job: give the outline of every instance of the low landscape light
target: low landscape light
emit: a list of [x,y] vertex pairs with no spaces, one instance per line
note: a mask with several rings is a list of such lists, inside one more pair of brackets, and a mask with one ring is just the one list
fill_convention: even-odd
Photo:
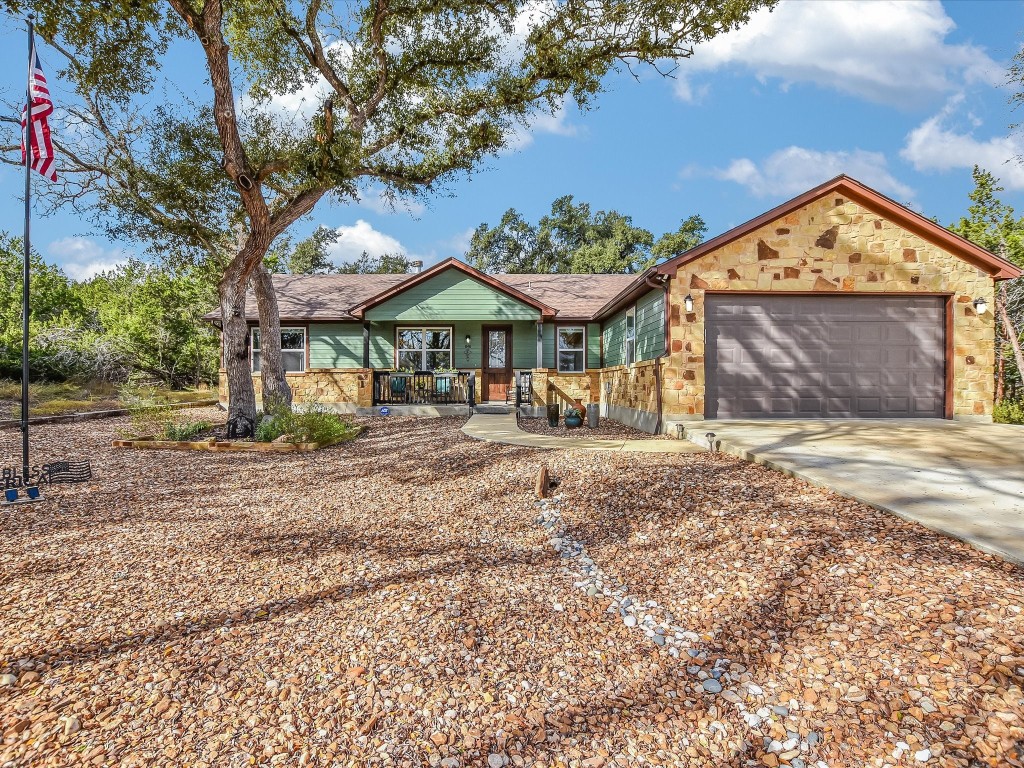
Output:
[[15,502],[18,498],[18,493],[17,489],[5,489],[4,494],[5,500],[10,503]]
[[692,312],[694,304],[692,296],[688,293],[684,299],[684,304],[686,312]]
[[982,315],[986,313],[987,309],[987,301],[982,297],[978,297],[973,301],[973,305],[978,315]]

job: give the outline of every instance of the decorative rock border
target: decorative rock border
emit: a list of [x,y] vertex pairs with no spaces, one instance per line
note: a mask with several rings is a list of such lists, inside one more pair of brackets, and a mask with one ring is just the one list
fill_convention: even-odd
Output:
[[[63,423],[73,423],[98,419],[123,416],[129,414],[129,409],[123,408],[44,416],[29,417],[29,425]],[[217,406],[219,401],[215,398],[194,401],[185,403],[177,403],[157,406],[153,408],[169,408],[173,410]],[[20,419],[0,420],[0,430],[20,428]]]
[[229,452],[233,451],[275,453],[306,452],[317,450],[352,440],[362,432],[362,427],[359,427],[357,432],[350,437],[344,437],[320,443],[306,443],[231,441],[218,440],[214,438],[200,441],[175,441],[155,440],[150,435],[128,440],[112,440],[112,447],[119,448],[185,450],[215,452]]
[[[562,494],[534,502],[540,510],[536,522],[550,534],[549,543],[566,563],[566,570],[582,577],[573,583],[589,597],[612,600],[607,612],[617,613],[626,626],[642,632],[656,645],[675,658],[685,655],[691,662],[685,670],[700,683],[694,692],[722,699],[734,707],[751,733],[748,741],[764,749],[763,763],[768,766],[788,765],[794,768],[829,768],[827,761],[813,758],[822,735],[812,731],[802,735],[786,722],[791,710],[801,706],[799,702],[791,701],[788,706],[763,704],[752,709],[747,707],[746,698],[764,698],[764,692],[744,666],[723,658],[716,658],[709,673],[704,667],[710,656],[698,633],[674,624],[674,616],[654,601],[640,602],[630,591],[627,585],[600,567],[589,555],[585,545],[568,533],[559,509]],[[785,730],[786,739],[773,738],[769,733],[776,722]],[[725,731],[726,726],[716,720],[708,729]],[[563,610],[557,603],[554,609]]]

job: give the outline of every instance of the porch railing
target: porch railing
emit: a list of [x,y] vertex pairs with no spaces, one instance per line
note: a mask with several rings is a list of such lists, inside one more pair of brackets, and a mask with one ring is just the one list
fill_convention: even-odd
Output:
[[463,372],[452,374],[437,374],[427,371],[419,371],[411,374],[385,371],[373,371],[373,405],[434,405],[473,404],[474,386],[472,374]]
[[522,405],[532,405],[533,396],[532,387],[532,372],[524,371],[519,373],[515,390],[516,400],[515,405],[517,409]]

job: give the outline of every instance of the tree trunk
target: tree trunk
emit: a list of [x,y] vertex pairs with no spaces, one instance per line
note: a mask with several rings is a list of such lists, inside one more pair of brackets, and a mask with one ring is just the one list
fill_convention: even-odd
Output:
[[280,407],[292,408],[292,394],[285,376],[281,352],[281,328],[279,311],[271,274],[263,263],[254,270],[251,278],[258,306],[260,330],[260,356],[263,412],[268,413]]
[[1007,296],[1005,286],[1000,286],[1000,290],[997,295],[996,302],[997,309],[1005,331],[1006,335],[1009,340],[1014,353],[1015,361],[1018,369],[1024,377],[1024,354],[1021,347],[1020,338],[1015,329],[1006,307]]
[[255,391],[252,379],[248,345],[249,331],[246,316],[246,302],[244,282],[240,280],[243,263],[237,258],[230,263],[218,285],[220,299],[225,368],[228,382],[228,395],[229,401],[227,425],[229,438],[242,438],[254,436],[256,411]]

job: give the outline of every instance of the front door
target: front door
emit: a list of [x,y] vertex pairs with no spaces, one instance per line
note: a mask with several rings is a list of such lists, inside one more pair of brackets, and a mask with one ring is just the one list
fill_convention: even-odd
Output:
[[484,339],[483,350],[481,402],[495,401],[506,402],[508,388],[513,385],[512,356],[512,326],[483,326],[482,330]]

